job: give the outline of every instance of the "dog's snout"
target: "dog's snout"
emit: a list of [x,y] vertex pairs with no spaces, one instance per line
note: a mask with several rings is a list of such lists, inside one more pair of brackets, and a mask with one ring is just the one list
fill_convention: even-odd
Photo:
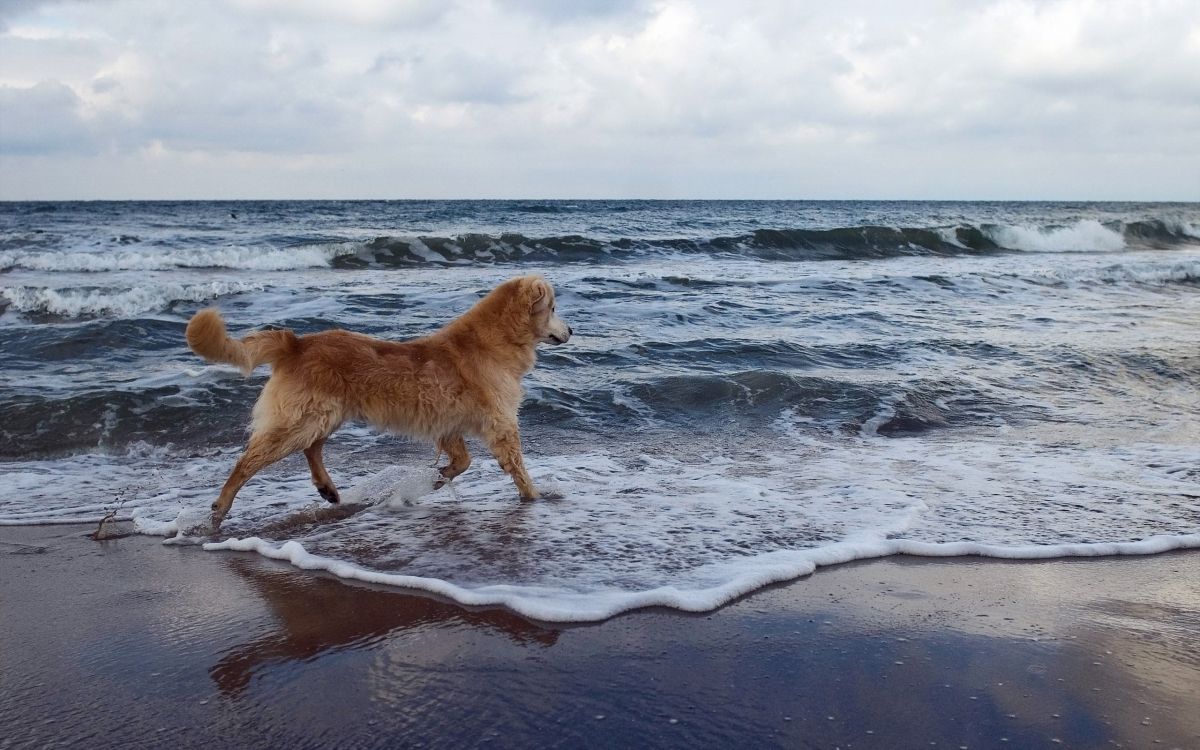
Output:
[[568,325],[567,329],[568,333],[568,337],[569,336],[573,335],[573,329],[572,327]]

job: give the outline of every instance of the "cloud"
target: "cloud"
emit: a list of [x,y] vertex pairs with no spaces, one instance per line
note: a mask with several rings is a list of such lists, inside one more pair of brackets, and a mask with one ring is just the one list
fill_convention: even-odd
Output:
[[82,102],[70,88],[58,82],[42,82],[26,89],[0,85],[0,111],[3,115],[3,124],[0,128],[0,153],[23,154],[41,154],[85,151],[93,145],[90,130],[81,116]]
[[273,22],[288,20],[322,24],[349,24],[366,27],[421,26],[436,20],[445,12],[447,4],[436,0],[331,0],[226,0],[233,10],[255,15]]
[[[765,0],[733,4],[712,0],[590,0],[582,4],[520,0],[458,2],[359,0],[223,0],[214,3],[114,0],[100,4],[19,2],[5,7],[1,47],[5,162],[35,154],[96,153],[134,190],[152,183],[145,169],[181,169],[201,158],[217,189],[223,169],[230,185],[275,185],[249,169],[279,169],[278,155],[298,164],[282,187],[292,196],[340,191],[348,195],[631,195],[923,197],[1094,197],[1098,184],[1114,196],[1200,198],[1200,169],[1194,135],[1200,128],[1200,22],[1186,0],[1128,3],[1093,0],[998,0],[970,3],[918,0],[904,4],[852,0],[833,6]],[[4,181],[0,196],[20,193]],[[396,173],[421,177],[398,184]]]
[[39,6],[47,4],[50,0],[3,0],[0,4],[0,31],[6,30],[10,19],[23,16],[28,14]]
[[559,0],[501,0],[500,5],[503,9],[524,13],[559,23],[580,21],[602,17],[626,14],[649,5],[645,0],[573,0],[573,2],[563,2]]

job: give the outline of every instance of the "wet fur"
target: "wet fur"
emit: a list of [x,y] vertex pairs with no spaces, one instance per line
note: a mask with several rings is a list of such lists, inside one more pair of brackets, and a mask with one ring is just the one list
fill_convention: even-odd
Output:
[[365,421],[380,429],[432,441],[449,459],[437,487],[467,470],[471,460],[464,437],[481,437],[525,500],[539,496],[524,466],[516,416],[522,396],[520,379],[534,367],[538,342],[565,343],[572,331],[555,315],[554,289],[540,276],[523,276],[501,284],[466,313],[429,336],[405,342],[393,342],[343,330],[332,330],[298,337],[289,330],[259,331],[237,340],[229,336],[219,312],[211,308],[199,311],[188,324],[186,336],[190,348],[208,361],[233,364],[247,374],[260,364],[271,364],[272,372],[253,410],[252,436],[213,506],[212,526],[216,529],[227,514],[239,489],[259,470],[293,453],[303,451],[319,494],[330,502],[339,502],[339,495],[323,464],[322,448],[328,436],[349,419]]

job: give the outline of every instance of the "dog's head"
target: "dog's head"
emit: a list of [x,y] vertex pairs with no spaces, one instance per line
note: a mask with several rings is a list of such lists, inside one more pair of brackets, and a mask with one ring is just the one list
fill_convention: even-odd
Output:
[[531,275],[517,279],[518,289],[517,297],[528,312],[530,325],[536,342],[559,345],[566,343],[574,331],[557,315],[555,293],[550,284],[542,276]]

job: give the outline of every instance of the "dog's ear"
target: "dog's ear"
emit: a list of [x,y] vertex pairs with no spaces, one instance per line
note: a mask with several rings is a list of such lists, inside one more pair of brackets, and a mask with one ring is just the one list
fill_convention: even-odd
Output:
[[539,313],[546,310],[550,307],[552,295],[552,291],[548,283],[540,277],[535,276],[528,279],[526,290],[530,304],[530,309],[531,313]]

